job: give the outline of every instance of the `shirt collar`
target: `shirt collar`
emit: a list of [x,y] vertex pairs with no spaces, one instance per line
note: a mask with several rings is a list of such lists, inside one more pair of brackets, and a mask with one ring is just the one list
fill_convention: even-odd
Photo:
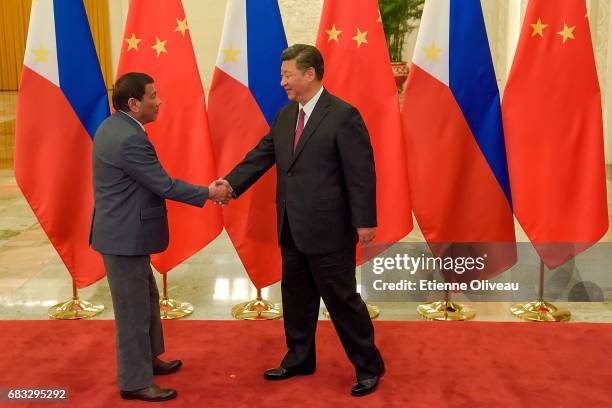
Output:
[[128,117],[137,123],[142,129],[146,133],[145,129],[141,122],[136,119],[130,115],[123,111],[119,110],[118,112],[119,112]]
[[321,86],[318,92],[304,105],[300,104],[299,107],[304,110],[304,113],[306,117],[310,117],[310,116],[316,105],[323,91],[323,86]]

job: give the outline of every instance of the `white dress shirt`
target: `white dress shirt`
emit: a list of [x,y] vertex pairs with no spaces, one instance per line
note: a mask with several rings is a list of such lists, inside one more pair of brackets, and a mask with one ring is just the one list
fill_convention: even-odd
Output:
[[142,129],[146,133],[145,129],[142,123],[130,115],[123,111],[119,110],[118,112],[122,113],[123,115],[127,116],[136,122]]
[[[299,104],[299,108],[304,110],[304,127],[306,126],[307,122],[313,111],[323,91],[323,86],[321,86],[319,90],[305,105]],[[297,128],[297,121],[296,123],[296,130]]]

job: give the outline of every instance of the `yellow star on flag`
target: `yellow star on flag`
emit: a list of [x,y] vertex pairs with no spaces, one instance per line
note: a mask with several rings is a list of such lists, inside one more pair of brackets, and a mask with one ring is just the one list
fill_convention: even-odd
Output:
[[369,31],[361,32],[358,27],[356,36],[352,37],[353,40],[357,41],[357,45],[358,49],[360,47],[362,43],[368,44],[366,37]]
[[180,31],[183,37],[184,37],[185,33],[185,31],[189,29],[188,24],[187,26],[186,18],[185,18],[182,20],[176,19],[177,25],[177,26],[174,31]]
[[131,38],[127,38],[124,40],[128,43],[128,47],[127,51],[134,50],[138,51],[138,44],[143,40],[141,39],[136,38],[135,34],[133,31]]
[[232,43],[229,48],[225,49],[221,49],[224,55],[224,59],[223,63],[233,62],[237,62],[237,57],[241,52],[233,47]]
[[157,56],[158,57],[162,52],[166,52],[167,54],[167,51],[165,47],[167,40],[160,41],[159,37],[156,37],[156,41],[155,45],[151,46],[152,49],[156,50]]
[[425,53],[425,59],[426,61],[430,61],[437,62],[439,57],[439,54],[444,50],[436,47],[435,41],[432,40],[431,46],[423,48],[423,49]]
[[33,62],[42,62],[47,63],[48,61],[48,55],[50,51],[46,49],[45,48],[43,43],[41,41],[39,48],[31,52],[35,55],[35,61]]
[[541,23],[541,18],[539,18],[537,22],[534,24],[530,24],[533,29],[532,37],[536,35],[538,35],[541,37],[543,37],[543,30],[549,25]]
[[563,43],[565,44],[568,39],[575,39],[573,32],[577,26],[569,27],[564,23],[564,27],[562,31],[558,32],[557,34],[563,37]]
[[332,40],[338,43],[339,41],[339,35],[343,32],[341,31],[336,29],[335,24],[334,24],[330,30],[328,30],[324,31],[328,34],[328,42],[332,41]]

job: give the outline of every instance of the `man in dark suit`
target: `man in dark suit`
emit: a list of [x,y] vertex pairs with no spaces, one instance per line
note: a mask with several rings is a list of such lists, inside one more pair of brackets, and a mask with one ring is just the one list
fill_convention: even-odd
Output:
[[374,238],[376,224],[376,183],[373,153],[367,130],[357,109],[327,92],[321,85],[324,69],[321,53],[314,46],[295,44],[282,53],[281,84],[292,102],[279,111],[269,132],[226,177],[236,197],[245,191],[273,165],[277,165],[277,225],[282,258],[282,279],[281,284],[285,332],[288,350],[279,367],[266,371],[264,375],[267,380],[282,380],[297,375],[312,375],[316,369],[315,334],[321,296],[324,301],[336,330],[350,361],[355,365],[357,381],[350,392],[356,396],[366,395],[375,390],[384,371],[384,362],[374,342],[373,327],[365,305],[356,289],[355,267],[356,243],[366,244]]
[[182,364],[180,360],[165,362],[157,357],[164,352],[164,346],[159,304],[159,295],[150,264],[150,255],[167,249],[169,237],[165,198],[201,207],[210,199],[223,204],[230,198],[229,188],[217,181],[207,187],[191,184],[169,177],[158,160],[155,149],[148,138],[143,125],[156,119],[161,102],[156,93],[153,78],[143,73],[128,73],[117,80],[114,87],[113,102],[116,112],[102,123],[95,134],[93,150],[93,178],[95,205],[90,238],[90,245],[102,254],[109,282],[115,316],[118,377],[121,397],[125,399],[137,399],[147,401],[160,401],[176,398],[176,390],[159,388],[153,381],[153,375],[169,374],[177,370]]

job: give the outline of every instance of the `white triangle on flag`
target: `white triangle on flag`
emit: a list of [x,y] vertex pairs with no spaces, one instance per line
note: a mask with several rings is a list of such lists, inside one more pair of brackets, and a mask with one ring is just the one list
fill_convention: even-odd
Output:
[[449,28],[450,18],[450,0],[428,0],[425,4],[423,11],[413,57],[413,63],[436,78],[443,83],[449,86],[449,42],[450,32]]
[[247,29],[246,2],[243,0],[229,0],[227,6],[225,15],[223,32],[216,62],[217,67],[247,87],[248,87],[248,69],[247,46]]
[[37,0],[32,3],[30,18],[24,61],[24,65],[34,71],[59,87],[60,87],[55,28],[53,0]]

